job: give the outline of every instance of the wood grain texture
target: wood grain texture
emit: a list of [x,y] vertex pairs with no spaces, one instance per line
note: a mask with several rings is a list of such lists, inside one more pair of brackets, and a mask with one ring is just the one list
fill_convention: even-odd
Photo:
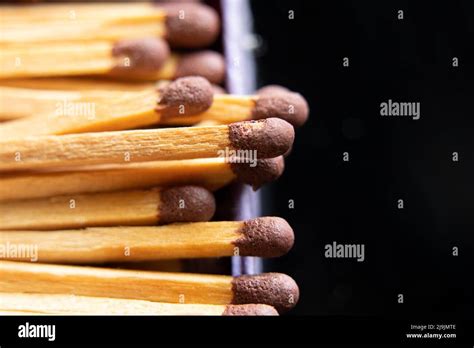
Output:
[[219,257],[230,256],[234,255],[234,242],[241,237],[241,230],[244,222],[205,222],[201,223],[187,223],[159,226],[90,228],[79,230],[41,231],[0,231],[0,245],[35,245],[38,249],[38,261],[50,263],[65,263],[84,264],[112,262],[127,262],[169,259]]
[[4,315],[205,315],[218,316],[223,314],[226,309],[227,305],[191,304],[181,304],[163,303],[139,300],[121,299],[99,297],[79,296],[60,294],[39,294],[17,293],[0,293],[0,312]]
[[228,184],[236,178],[230,166],[224,158],[199,159],[170,161],[158,161],[130,164],[103,166],[80,167],[75,171],[24,173],[0,176],[0,201],[17,200],[85,193],[119,191],[137,189],[143,189],[157,186],[192,185],[198,185],[214,191]]
[[218,157],[218,151],[229,147],[229,126],[213,126],[209,127],[173,128],[165,129],[75,134],[62,136],[46,136],[26,138],[22,140],[0,140],[0,170],[11,170],[32,168],[59,167],[79,165],[105,164],[165,160],[172,160],[202,158]]
[[31,292],[49,294],[60,293],[99,297],[137,299],[158,302],[178,303],[183,302],[189,304],[195,303],[208,304],[230,304],[232,300],[232,277],[228,276],[159,272],[137,271],[71,266],[36,264],[6,261],[0,261],[0,292],[24,292],[26,288]]
[[158,223],[158,209],[160,202],[160,192],[157,188],[149,190],[130,191],[67,196],[58,196],[50,198],[15,201],[0,203],[0,229],[49,229],[76,228],[88,226],[140,225],[152,225]]

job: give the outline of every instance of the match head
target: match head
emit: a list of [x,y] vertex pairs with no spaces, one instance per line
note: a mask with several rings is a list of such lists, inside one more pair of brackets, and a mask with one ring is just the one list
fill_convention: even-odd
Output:
[[194,75],[205,77],[211,83],[219,84],[223,82],[225,75],[225,61],[222,55],[213,51],[200,51],[202,52],[191,53],[180,56],[174,77],[176,78]]
[[261,304],[247,304],[243,305],[230,305],[226,306],[223,316],[279,316],[278,312],[272,306]]
[[280,313],[287,311],[294,307],[298,301],[299,297],[299,288],[293,279],[285,274],[277,273],[265,273],[258,275],[246,275],[234,278],[232,282],[232,289],[233,295],[232,304],[242,304],[255,303],[266,304],[274,307]]
[[213,102],[213,97],[214,93],[212,85],[204,78],[197,76],[180,78],[159,89],[160,97],[158,103],[157,110],[161,113],[162,117],[177,116],[192,116],[203,112],[210,108]]
[[261,95],[265,95],[279,93],[286,93],[291,92],[289,89],[283,86],[277,85],[268,85],[261,88],[256,91],[256,94]]
[[256,160],[256,166],[252,167],[250,163],[231,163],[231,168],[238,181],[252,186],[255,191],[266,184],[277,180],[282,174],[284,170],[284,160],[283,156],[278,156],[280,157]]
[[166,38],[171,46],[179,48],[199,48],[211,45],[216,39],[220,30],[220,21],[217,12],[212,8],[202,4],[183,3],[179,4],[160,4],[167,12],[166,25]]
[[268,119],[246,121],[229,124],[229,140],[232,147],[236,150],[245,150],[256,151],[257,158],[271,158],[279,156],[287,152],[293,143],[295,134],[293,126],[284,120],[277,118],[266,118]]
[[116,66],[112,69],[111,73],[119,76],[135,76],[140,78],[149,79],[160,69],[168,58],[169,58],[170,52],[168,45],[165,41],[159,38],[145,38],[143,39],[136,39],[122,40],[114,44],[112,51],[112,55],[118,60]]
[[164,224],[180,222],[193,222],[208,221],[213,217],[216,208],[214,196],[211,192],[201,187],[195,186],[183,186],[179,187],[167,188],[162,190],[160,196],[160,202],[158,214],[159,216],[159,223]]
[[260,119],[272,117],[277,117],[285,120],[290,123],[295,127],[299,127],[305,123],[308,117],[309,111],[309,107],[304,97],[298,93],[290,92],[281,92],[283,91],[275,92],[267,91],[266,93],[260,94],[252,111],[252,119]]
[[276,257],[284,255],[291,249],[294,243],[294,233],[290,225],[284,219],[277,217],[262,217],[245,221],[243,226],[239,232],[242,236],[233,243],[239,250],[239,254],[243,256]]

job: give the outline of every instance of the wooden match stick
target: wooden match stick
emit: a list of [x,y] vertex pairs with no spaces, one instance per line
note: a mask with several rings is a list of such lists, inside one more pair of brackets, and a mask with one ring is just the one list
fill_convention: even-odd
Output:
[[120,298],[143,300],[158,302],[196,304],[215,304],[219,305],[240,304],[266,304],[274,307],[280,313],[293,308],[298,301],[299,295],[299,290],[297,285],[291,277],[278,273],[265,273],[258,275],[248,275],[237,277],[218,275],[122,270],[91,267],[40,264],[6,261],[0,261],[0,292],[30,292],[46,294],[61,293],[97,297]]
[[265,184],[276,180],[282,173],[284,169],[284,161],[282,156],[275,158],[257,160],[254,164],[248,163],[230,163],[224,158],[214,158],[187,160],[146,162],[103,167],[105,166],[97,166],[85,168],[79,168],[75,171],[21,173],[13,175],[6,175],[0,176],[0,201],[28,199],[85,193],[121,191],[163,186],[196,185],[214,191],[234,181],[250,185],[256,190]]
[[162,39],[145,37],[138,39],[127,39],[116,42],[96,41],[73,43],[66,42],[54,43],[43,46],[11,46],[1,47],[0,54],[0,79],[32,77],[44,77],[90,75],[115,76],[129,79],[148,80],[171,79],[189,75],[199,75],[207,78],[214,83],[221,83],[224,76],[224,60],[220,54],[210,51],[205,51],[181,55],[170,55],[168,45]]
[[[169,259],[208,258],[234,256],[238,255],[243,256],[278,257],[286,254],[293,247],[294,237],[293,231],[284,219],[273,217],[262,217],[251,220],[243,221],[181,223],[154,227],[117,227],[89,228],[81,230],[39,231],[0,231],[0,242],[4,245],[35,245],[38,249],[37,261],[44,263],[56,263],[87,264],[111,262],[130,262]],[[18,259],[18,255],[0,258],[13,260]]]
[[8,293],[0,293],[0,314],[5,315],[147,315],[206,316],[277,316],[278,312],[272,306],[261,304],[227,305],[192,304],[185,304],[163,303],[140,300],[121,299],[98,297],[80,296],[61,294]]
[[0,203],[0,230],[17,229],[39,229],[43,230],[52,229],[77,228],[91,226],[150,225],[180,222],[209,221],[215,212],[215,204],[213,195],[205,189],[195,186],[183,186],[172,188],[88,194],[71,196],[58,196],[49,198],[4,202]]
[[214,42],[220,32],[220,22],[216,11],[210,7],[202,4],[155,5],[150,2],[129,4],[120,3],[110,4],[103,3],[87,4],[51,4],[43,6],[0,6],[1,29],[0,45],[33,44],[48,44],[59,41],[92,41],[103,40],[116,41],[122,39],[134,39],[147,36],[166,39],[173,47],[190,48],[199,48],[206,47]]
[[294,128],[284,120],[275,118],[261,120],[240,122],[227,125],[200,127],[170,128],[162,129],[91,133],[31,137],[19,140],[0,140],[0,170],[13,170],[51,167],[66,167],[76,165],[85,165],[186,159],[220,157],[231,158],[236,155],[258,158],[273,158],[286,153],[292,145],[294,138]]
[[[8,115],[24,112],[23,104],[40,109],[49,107],[51,111],[48,115],[38,115],[14,122],[10,122],[0,126],[0,138],[8,139],[19,138],[32,135],[53,135],[116,130],[154,125],[193,125],[208,121],[215,121],[220,124],[226,124],[247,120],[274,117],[284,119],[296,127],[303,125],[308,116],[308,106],[304,98],[297,93],[290,92],[250,96],[215,94],[212,85],[202,77],[188,77],[176,80],[157,91],[148,88],[144,91],[127,93],[119,92],[93,91],[97,94],[92,98],[92,92],[81,92],[82,99],[77,100],[73,99],[78,94],[73,94],[71,101],[66,100],[66,104],[62,109],[83,103],[94,106],[93,113],[84,108],[80,114],[74,115],[52,112],[53,107],[57,109],[57,104],[63,106],[67,91],[61,92],[54,103],[54,93],[50,91],[42,91],[48,99],[37,95],[36,90],[29,90],[30,99],[23,99],[25,103],[12,102],[29,93],[24,88],[15,94],[15,88],[3,87],[6,92],[0,99],[1,104],[5,106],[1,113]],[[45,103],[44,107],[37,105]]]

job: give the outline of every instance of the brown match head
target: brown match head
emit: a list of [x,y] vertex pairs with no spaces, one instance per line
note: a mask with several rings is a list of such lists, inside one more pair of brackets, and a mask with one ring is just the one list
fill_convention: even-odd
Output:
[[220,30],[220,21],[217,12],[212,8],[203,4],[183,3],[178,4],[166,4],[159,5],[165,9],[167,13],[166,22],[166,38],[171,46],[181,48],[199,48],[211,45],[216,39]]
[[277,180],[282,174],[284,170],[284,160],[283,155],[275,158],[263,159],[257,160],[255,166],[251,163],[230,163],[231,168],[238,181],[252,186],[255,191],[266,184]]
[[170,52],[168,45],[164,40],[157,38],[145,38],[143,39],[136,39],[122,40],[114,44],[112,51],[112,56],[118,59],[117,65],[112,69],[111,74],[119,76],[129,76],[147,79],[149,79],[160,70],[164,63],[169,58]]
[[258,95],[265,95],[279,93],[286,93],[291,92],[289,89],[283,86],[277,85],[267,85],[257,90],[256,93]]
[[176,187],[163,189],[160,194],[160,202],[158,214],[160,224],[164,224],[180,222],[193,222],[208,221],[213,217],[216,208],[215,201],[213,194],[208,190],[198,186],[182,186],[180,187]]
[[268,119],[246,121],[229,124],[229,140],[232,147],[236,150],[245,150],[256,151],[256,157],[261,158],[271,158],[279,156],[287,152],[292,145],[294,140],[294,129],[292,125],[282,119],[276,118],[266,118]]
[[227,305],[225,310],[222,316],[277,316],[279,315],[275,308],[271,306],[262,304],[246,304],[244,305]]
[[233,295],[232,304],[242,304],[255,303],[266,304],[274,307],[280,313],[287,311],[294,307],[298,301],[299,297],[299,288],[293,279],[285,274],[277,273],[265,273],[258,275],[246,275],[234,278],[232,282],[232,289]]
[[205,78],[210,82],[218,85],[224,81],[225,73],[225,61],[222,55],[213,51],[200,51],[202,52],[191,53],[180,56],[175,74],[175,78],[183,77],[193,75],[201,76]]
[[179,116],[192,116],[203,112],[210,108],[213,102],[213,97],[214,93],[212,85],[204,78],[197,76],[192,76],[188,77],[180,78],[159,89],[160,97],[158,103],[157,110],[161,113],[162,117]]
[[303,96],[298,93],[290,92],[268,92],[259,96],[252,111],[252,119],[260,119],[272,117],[276,117],[281,118],[292,124],[293,126],[298,127],[304,124],[308,118],[309,110],[307,102]]
[[284,255],[291,249],[294,243],[294,233],[290,225],[284,219],[277,217],[262,217],[245,221],[243,226],[240,230],[241,237],[233,243],[239,249],[239,255],[244,256],[277,257]]

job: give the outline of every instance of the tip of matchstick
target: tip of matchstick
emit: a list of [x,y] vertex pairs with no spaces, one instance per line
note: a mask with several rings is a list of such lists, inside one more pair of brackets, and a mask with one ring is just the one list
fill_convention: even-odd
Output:
[[157,111],[159,111],[163,117],[176,116],[192,116],[203,112],[210,108],[213,102],[214,91],[212,85],[205,78],[197,76],[192,76],[188,77],[182,77],[159,89],[160,95],[160,99],[158,102]]
[[279,315],[276,309],[271,306],[262,304],[247,304],[245,305],[230,305],[226,306],[223,316],[277,316]]
[[266,184],[277,180],[282,174],[284,170],[284,160],[283,155],[275,158],[263,159],[257,160],[255,166],[252,166],[252,163],[231,163],[231,168],[236,176],[238,181],[252,186],[255,191]]
[[169,58],[170,52],[168,45],[165,41],[159,38],[144,38],[142,39],[134,39],[122,40],[114,44],[112,51],[112,55],[117,59],[117,63],[111,72],[112,75],[119,76],[130,76],[148,79],[160,69],[164,65],[165,61]]
[[243,226],[240,231],[242,236],[233,243],[239,250],[239,254],[243,256],[276,257],[284,255],[291,249],[294,243],[294,234],[293,230],[286,220],[278,217],[261,217],[245,221]]
[[299,289],[295,281],[290,277],[284,274],[278,273],[264,273],[259,275],[246,275],[234,278],[232,282],[233,304],[242,304],[255,303],[266,304],[274,307],[280,313],[287,311],[294,307],[298,301],[299,297]]
[[176,70],[175,78],[193,75],[202,76],[212,83],[219,84],[223,82],[225,75],[225,61],[222,55],[213,51],[200,51],[202,52],[191,53],[180,56]]
[[252,119],[262,119],[272,117],[277,117],[285,120],[290,123],[295,127],[301,127],[306,121],[309,114],[309,107],[307,102],[303,96],[298,93],[292,92],[288,90],[283,90],[283,87],[271,86],[259,92],[259,96],[252,111]]
[[160,194],[160,202],[158,214],[159,216],[159,223],[164,224],[180,222],[190,222],[209,221],[215,213],[215,200],[213,194],[206,189],[196,186],[182,186],[163,189]]
[[244,150],[255,151],[258,158],[273,158],[284,154],[289,150],[293,143],[295,134],[293,126],[289,123],[282,119],[276,118],[266,118],[268,119],[246,121],[229,124],[229,141],[233,148],[237,150]]
[[167,11],[166,28],[166,38],[172,47],[185,48],[199,48],[211,45],[216,39],[220,30],[220,21],[217,12],[212,8],[206,5],[194,3],[187,3],[171,4],[159,4]]

